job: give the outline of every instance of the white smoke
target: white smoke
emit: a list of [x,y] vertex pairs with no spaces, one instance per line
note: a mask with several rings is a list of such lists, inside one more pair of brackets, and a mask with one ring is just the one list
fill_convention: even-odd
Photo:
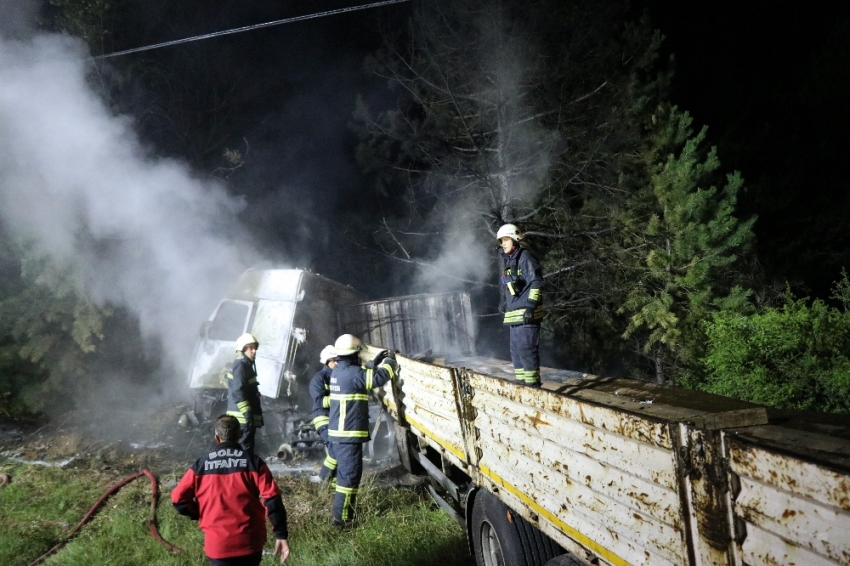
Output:
[[27,238],[61,264],[75,267],[89,297],[98,302],[124,305],[138,315],[145,335],[161,337],[169,362],[183,371],[201,319],[205,319],[223,293],[256,256],[237,226],[236,216],[245,203],[228,195],[223,185],[198,178],[180,161],[152,157],[140,143],[129,118],[112,115],[86,82],[93,65],[82,43],[66,36],[38,34],[27,40],[0,39],[0,220],[16,234]]

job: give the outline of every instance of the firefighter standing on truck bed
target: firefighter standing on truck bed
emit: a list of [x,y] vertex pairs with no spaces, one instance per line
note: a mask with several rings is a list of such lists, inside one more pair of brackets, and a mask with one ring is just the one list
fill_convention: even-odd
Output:
[[284,563],[289,555],[287,515],[279,489],[268,467],[260,457],[244,451],[237,442],[242,429],[235,417],[223,415],[215,421],[215,438],[217,445],[208,455],[196,460],[171,493],[171,500],[177,512],[199,522],[199,527],[204,533],[204,551],[212,566],[255,566],[260,564],[266,539],[265,515],[270,519],[275,535],[274,555],[280,553],[280,562]]
[[243,432],[240,443],[243,449],[248,452],[253,452],[256,428],[263,427],[263,418],[255,362],[256,353],[259,346],[258,340],[251,333],[245,333],[236,340],[236,359],[233,364],[231,372],[227,374],[228,397],[227,414],[237,418]]
[[509,325],[510,335],[510,351],[517,381],[530,386],[540,387],[539,332],[543,316],[542,293],[543,280],[539,263],[527,248],[521,245],[522,234],[514,224],[505,224],[497,231],[497,239],[500,243],[503,272],[501,276],[502,287],[505,298],[504,324]]
[[329,345],[320,352],[320,361],[323,365],[322,369],[313,376],[309,384],[309,392],[313,402],[312,423],[325,445],[326,456],[321,469],[316,479],[320,481],[329,481],[334,479],[336,474],[337,462],[334,456],[332,446],[329,441],[328,432],[330,401],[330,383],[331,373],[337,362],[333,346]]
[[337,339],[333,347],[338,362],[331,372],[330,387],[330,409],[328,433],[337,463],[337,483],[332,509],[333,524],[338,527],[350,526],[354,518],[354,508],[363,470],[362,457],[362,445],[370,440],[368,405],[368,393],[372,388],[381,386],[398,374],[398,365],[392,354],[385,358],[387,352],[383,351],[365,367],[360,364],[361,340],[350,334],[344,334]]

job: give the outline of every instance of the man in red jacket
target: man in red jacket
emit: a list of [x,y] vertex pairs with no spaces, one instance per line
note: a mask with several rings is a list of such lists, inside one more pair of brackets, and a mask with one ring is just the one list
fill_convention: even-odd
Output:
[[177,512],[199,522],[199,527],[205,534],[204,550],[212,566],[256,566],[260,564],[266,539],[265,515],[267,514],[276,538],[274,554],[280,554],[280,563],[284,563],[289,555],[287,516],[280,492],[268,467],[260,457],[244,451],[238,442],[242,433],[238,420],[232,416],[222,415],[215,421],[216,448],[206,456],[198,459],[182,478],[171,494],[172,502]]

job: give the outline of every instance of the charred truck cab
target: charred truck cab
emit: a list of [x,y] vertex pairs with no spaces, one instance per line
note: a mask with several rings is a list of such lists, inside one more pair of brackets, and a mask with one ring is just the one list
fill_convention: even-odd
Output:
[[[410,355],[439,353],[473,354],[475,346],[475,328],[469,295],[462,292],[413,295],[370,301],[350,287],[302,269],[250,269],[241,276],[201,328],[200,337],[192,362],[188,380],[194,399],[193,422],[198,415],[205,420],[222,411],[227,394],[226,378],[235,358],[234,342],[242,333],[251,332],[260,343],[255,360],[266,425],[258,433],[259,440],[282,442],[278,456],[285,445],[295,452],[321,450],[322,444],[311,423],[311,402],[308,391],[309,380],[319,369],[319,355],[324,346],[331,344],[343,333],[355,334],[365,342],[384,349],[393,349]],[[369,407],[375,423],[374,438],[381,423],[381,405],[376,402]]]
[[306,384],[316,370],[321,348],[334,341],[340,333],[337,313],[342,306],[359,303],[365,298],[352,288],[302,269],[250,270],[243,274],[202,327],[189,376],[189,385],[195,396],[195,411],[207,418],[215,403],[221,400],[227,389],[226,378],[234,359],[234,341],[241,333],[250,332],[261,342],[256,358],[260,393],[265,397],[276,400],[289,407],[307,401]]

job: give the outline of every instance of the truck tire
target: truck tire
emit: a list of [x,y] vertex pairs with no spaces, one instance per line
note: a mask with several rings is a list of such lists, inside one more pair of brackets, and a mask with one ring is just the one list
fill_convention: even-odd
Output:
[[471,537],[477,566],[542,566],[548,561],[564,552],[556,543],[486,490],[481,490],[475,495],[471,525]]

